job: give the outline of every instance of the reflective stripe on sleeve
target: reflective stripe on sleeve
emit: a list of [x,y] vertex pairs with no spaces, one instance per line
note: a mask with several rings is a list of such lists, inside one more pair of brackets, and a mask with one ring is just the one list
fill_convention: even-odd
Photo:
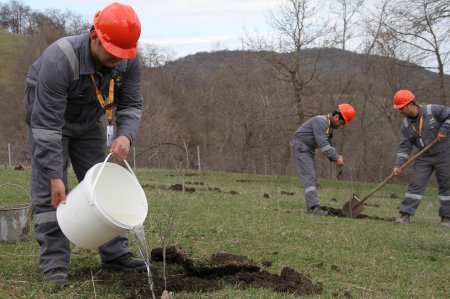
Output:
[[51,211],[42,213],[36,214],[34,214],[34,220],[35,224],[44,224],[46,223],[57,222],[56,211]]
[[328,144],[328,145],[325,146],[321,148],[320,149],[321,152],[324,152],[332,148],[332,146]]
[[62,135],[61,132],[53,130],[39,129],[32,129],[32,133],[33,137],[35,140],[52,141],[59,141],[62,139]]
[[398,153],[397,155],[398,157],[409,158],[409,155],[407,154],[402,153]]
[[432,105],[427,105],[426,108],[427,114],[430,115],[432,114]]

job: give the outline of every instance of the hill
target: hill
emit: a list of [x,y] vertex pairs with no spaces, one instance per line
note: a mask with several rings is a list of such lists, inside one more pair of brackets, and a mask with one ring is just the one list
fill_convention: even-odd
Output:
[[[201,164],[205,169],[266,174],[295,174],[296,170],[291,160],[289,143],[293,133],[302,120],[314,115],[329,113],[341,102],[348,102],[354,105],[357,111],[357,117],[348,127],[335,133],[335,143],[337,150],[349,158],[343,177],[349,179],[381,181],[392,165],[397,147],[401,115],[392,109],[392,97],[396,90],[406,88],[413,90],[419,102],[439,103],[445,101],[439,97],[437,74],[416,65],[387,57],[360,54],[333,48],[305,49],[301,54],[302,62],[297,73],[300,79],[296,82],[290,81],[289,73],[279,74],[276,65],[267,62],[261,54],[269,55],[281,64],[290,65],[295,59],[292,55],[266,52],[262,53],[249,51],[220,51],[190,55],[155,68],[143,67],[142,92],[145,100],[143,110],[142,124],[135,144],[138,157],[137,164],[142,167],[175,167],[179,162],[180,148],[188,147],[191,168]],[[24,37],[2,32],[1,37],[5,46],[0,56],[14,71],[3,69],[0,76],[7,77],[9,81],[0,81],[0,86],[4,92],[0,94],[1,108],[7,116],[0,120],[3,129],[0,134],[6,148],[6,143],[12,143],[15,148],[13,152],[14,165],[28,162],[24,144],[25,138],[22,102],[25,75],[31,63],[39,54],[43,42],[38,39],[27,40],[27,52],[20,51],[23,47]],[[335,177],[336,173],[328,160],[319,155],[318,172],[319,176]],[[7,161],[7,152],[3,151],[0,155],[3,161]],[[201,150],[201,158],[196,150]]]

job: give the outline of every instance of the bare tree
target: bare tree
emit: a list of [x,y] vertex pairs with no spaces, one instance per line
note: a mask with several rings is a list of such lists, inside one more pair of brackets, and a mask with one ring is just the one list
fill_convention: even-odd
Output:
[[21,1],[12,0],[7,4],[2,4],[0,7],[0,20],[1,28],[17,34],[24,34],[26,30],[26,26],[24,22],[27,18],[30,13],[30,7],[26,5]]
[[[433,57],[437,71],[439,75],[439,85],[440,97],[445,104],[449,104],[450,102],[447,98],[445,79],[445,65],[449,62],[450,46],[450,2],[447,0],[394,0],[389,2],[389,19],[385,21],[385,26],[392,32],[394,37],[403,43],[416,49],[417,53],[416,61],[420,64],[428,64]],[[428,68],[432,68],[428,65],[424,66]]]
[[314,58],[306,58],[302,51],[308,47],[312,47],[316,46],[321,42],[321,38],[325,32],[325,25],[316,23],[320,18],[317,17],[320,11],[319,3],[311,0],[287,0],[280,5],[280,9],[277,14],[270,12],[268,19],[269,25],[276,31],[278,36],[271,40],[258,36],[255,38],[249,37],[246,43],[250,49],[255,51],[276,70],[276,79],[288,83],[292,88],[295,113],[298,119],[298,123],[302,123],[311,112],[308,112],[304,104],[305,92],[308,85],[315,79],[316,67],[318,56]]
[[366,0],[338,0],[336,1],[339,5],[335,13],[337,16],[337,20],[335,24],[332,29],[335,36],[333,41],[338,45],[344,50],[348,49],[347,48],[347,44],[350,39],[355,38],[355,32],[358,27],[358,23],[359,19],[357,17],[365,1]]

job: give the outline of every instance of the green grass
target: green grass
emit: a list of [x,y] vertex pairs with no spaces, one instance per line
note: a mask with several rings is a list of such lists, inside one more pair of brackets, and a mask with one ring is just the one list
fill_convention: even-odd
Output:
[[[365,207],[364,214],[387,219],[382,220],[311,216],[305,215],[303,194],[297,177],[279,177],[213,172],[202,173],[194,176],[180,176],[176,171],[154,170],[137,170],[137,175],[146,192],[149,203],[149,212],[145,224],[146,237],[150,248],[159,247],[162,235],[166,235],[170,214],[177,211],[173,228],[168,235],[168,245],[179,245],[194,258],[208,258],[212,253],[225,252],[247,256],[257,262],[272,261],[272,266],[267,270],[278,275],[283,267],[288,266],[302,273],[308,273],[313,281],[323,283],[323,293],[308,298],[344,298],[348,293],[354,298],[446,298],[450,292],[450,230],[439,227],[437,192],[434,188],[429,188],[419,209],[411,224],[403,226],[394,224],[390,219],[397,217],[397,207],[405,191],[404,186],[388,185],[366,202],[372,206]],[[38,269],[39,248],[30,232],[29,240],[15,244],[0,244],[0,298],[28,297],[33,298],[126,298],[136,290],[121,287],[119,275],[116,284],[107,285],[95,279],[100,260],[95,252],[72,255],[70,273],[72,286],[64,290],[57,290],[41,284],[42,277]],[[363,195],[377,184],[371,184],[321,179],[319,194],[322,205],[339,208],[348,200],[353,192]],[[186,293],[175,294],[174,298],[295,298],[295,296],[278,293],[265,289],[253,289],[239,290],[229,286],[217,292],[200,294]],[[29,170],[23,172],[1,169],[0,174],[0,183],[13,183],[28,188]],[[25,192],[9,187],[0,189],[2,205],[23,202]],[[166,188],[183,180],[187,187],[197,188],[195,193],[172,192]],[[129,238],[133,251],[138,252],[134,238]],[[92,277],[82,271],[87,267],[93,271]],[[280,191],[295,192],[294,196],[284,195]],[[71,176],[71,186],[75,185],[75,179]],[[203,185],[195,185],[191,182],[203,182]],[[264,198],[264,192],[271,198]],[[398,199],[391,199],[394,193]],[[234,190],[239,194],[229,194]]]

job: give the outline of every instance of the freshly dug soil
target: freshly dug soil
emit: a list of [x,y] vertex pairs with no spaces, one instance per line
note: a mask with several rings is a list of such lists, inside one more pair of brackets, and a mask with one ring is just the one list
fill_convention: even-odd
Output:
[[[227,285],[243,289],[248,287],[272,289],[277,292],[301,295],[322,293],[322,284],[313,282],[306,274],[299,273],[289,267],[284,267],[279,275],[263,270],[250,259],[244,256],[222,253],[213,254],[209,260],[193,260],[178,247],[167,247],[166,251],[167,283],[167,292],[212,292],[220,289]],[[97,280],[104,284],[119,283],[122,288],[128,290],[126,297],[130,299],[147,298],[152,298],[146,274],[142,273],[130,273],[118,274],[113,272],[99,271],[96,275]],[[163,275],[154,270],[163,259],[163,248],[156,248],[151,251],[153,281],[155,294],[159,299],[165,288]],[[91,273],[91,269],[85,269],[86,274]]]
[[[334,216],[339,217],[348,218],[347,216],[342,213],[342,209],[338,209],[330,207],[325,206],[321,206],[321,209],[327,211],[328,211],[328,216]],[[390,222],[395,220],[395,218],[386,218],[374,216],[369,216],[364,214],[360,214],[357,216],[350,219],[370,219],[377,220],[390,221]]]

